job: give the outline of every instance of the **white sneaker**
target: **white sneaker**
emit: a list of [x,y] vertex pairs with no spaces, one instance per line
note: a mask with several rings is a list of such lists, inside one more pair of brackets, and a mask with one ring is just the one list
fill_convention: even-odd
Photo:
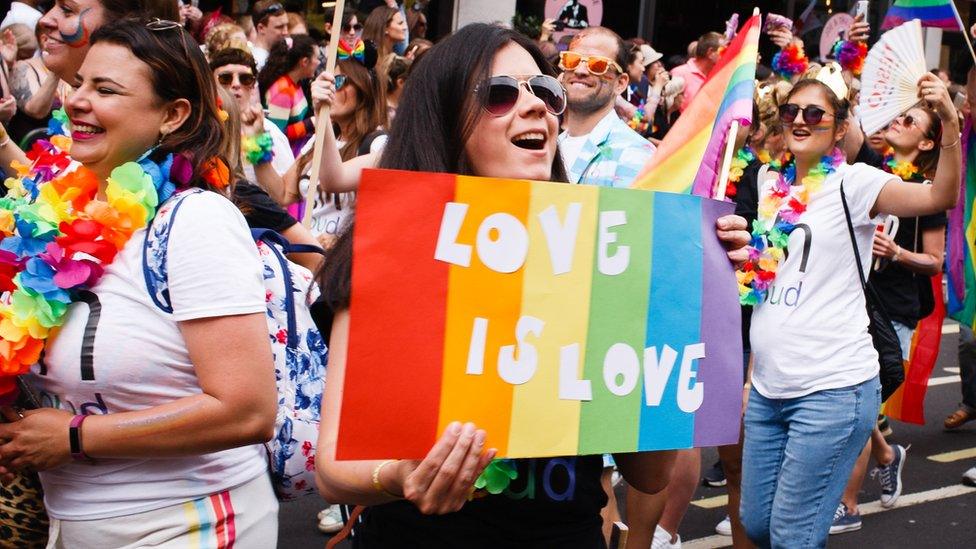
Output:
[[962,483],[969,486],[976,486],[976,467],[972,467],[966,471],[963,475],[962,479]]
[[329,534],[339,532],[344,526],[339,505],[333,505],[318,513],[318,527],[319,531]]
[[657,525],[654,534],[651,546],[651,549],[681,549],[681,540],[679,535],[673,536],[676,540],[675,542],[671,543],[672,536],[670,533],[659,525]]
[[732,536],[731,522],[730,518],[727,514],[722,521],[716,525],[715,530],[717,534],[724,536]]

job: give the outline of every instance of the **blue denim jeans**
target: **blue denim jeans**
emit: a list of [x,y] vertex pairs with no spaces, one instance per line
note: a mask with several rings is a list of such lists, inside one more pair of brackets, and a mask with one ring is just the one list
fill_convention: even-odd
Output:
[[752,388],[746,411],[742,474],[741,519],[748,536],[758,546],[764,548],[804,548],[825,547],[832,519],[854,464],[870,435],[881,403],[879,377],[857,385],[836,389],[830,389],[791,399],[767,399]]

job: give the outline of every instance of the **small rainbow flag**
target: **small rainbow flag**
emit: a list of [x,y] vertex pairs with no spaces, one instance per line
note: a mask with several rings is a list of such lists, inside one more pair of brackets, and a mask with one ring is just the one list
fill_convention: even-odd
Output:
[[935,300],[935,307],[931,314],[918,322],[913,335],[909,356],[909,360],[905,362],[905,382],[888,398],[882,409],[882,413],[895,420],[921,425],[925,425],[924,410],[924,402],[929,380],[938,357],[942,335],[942,325],[947,312],[941,296],[942,288],[942,273],[929,278]]
[[366,171],[357,198],[348,347],[337,449],[337,459],[423,458],[451,421],[471,421],[488,433],[486,448],[498,448],[498,457],[542,457],[723,445],[737,441],[741,409],[742,364],[739,310],[732,267],[714,229],[716,218],[731,212],[733,205],[693,196],[585,186],[409,172]]
[[880,29],[885,30],[893,28],[913,19],[919,19],[923,27],[934,27],[938,28],[960,30],[955,11],[955,6],[951,0],[896,0],[887,13]]
[[751,124],[756,65],[760,32],[760,15],[754,15],[745,24],[729,45],[700,90],[665,137],[650,160],[632,186],[639,189],[688,193],[710,197],[714,195],[727,136],[733,120],[737,120],[744,125]]

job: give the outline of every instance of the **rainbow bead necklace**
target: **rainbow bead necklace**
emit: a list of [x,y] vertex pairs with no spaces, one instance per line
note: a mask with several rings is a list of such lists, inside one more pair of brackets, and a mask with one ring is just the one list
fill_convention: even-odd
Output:
[[828,155],[824,156],[816,166],[804,177],[799,185],[793,185],[796,175],[795,162],[790,153],[786,153],[780,161],[771,164],[772,168],[780,173],[778,179],[761,197],[758,210],[758,217],[753,223],[751,244],[747,247],[750,258],[737,273],[737,277],[741,304],[755,306],[765,299],[768,289],[774,280],[779,264],[785,256],[784,251],[788,244],[789,236],[802,213],[806,211],[811,196],[820,190],[824,181],[845,159],[842,152],[836,148]]

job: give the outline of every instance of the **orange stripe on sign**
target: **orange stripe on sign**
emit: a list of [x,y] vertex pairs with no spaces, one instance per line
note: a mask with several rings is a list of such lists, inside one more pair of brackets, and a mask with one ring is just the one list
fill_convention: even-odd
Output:
[[[470,267],[451,266],[444,354],[443,386],[440,398],[439,434],[452,421],[470,421],[486,431],[488,437],[485,448],[497,448],[500,456],[507,453],[512,402],[513,386],[499,378],[497,365],[500,347],[515,344],[515,328],[520,314],[524,267],[509,275],[489,268],[475,245],[479,229],[485,218],[494,214],[508,214],[523,223],[527,215],[531,189],[524,181],[494,180],[490,186],[480,179],[458,176],[455,202],[469,205],[456,242],[472,247]],[[469,356],[476,317],[487,320],[484,351],[480,356],[483,373],[479,375],[468,374]],[[488,238],[501,239],[506,236],[489,231]]]

